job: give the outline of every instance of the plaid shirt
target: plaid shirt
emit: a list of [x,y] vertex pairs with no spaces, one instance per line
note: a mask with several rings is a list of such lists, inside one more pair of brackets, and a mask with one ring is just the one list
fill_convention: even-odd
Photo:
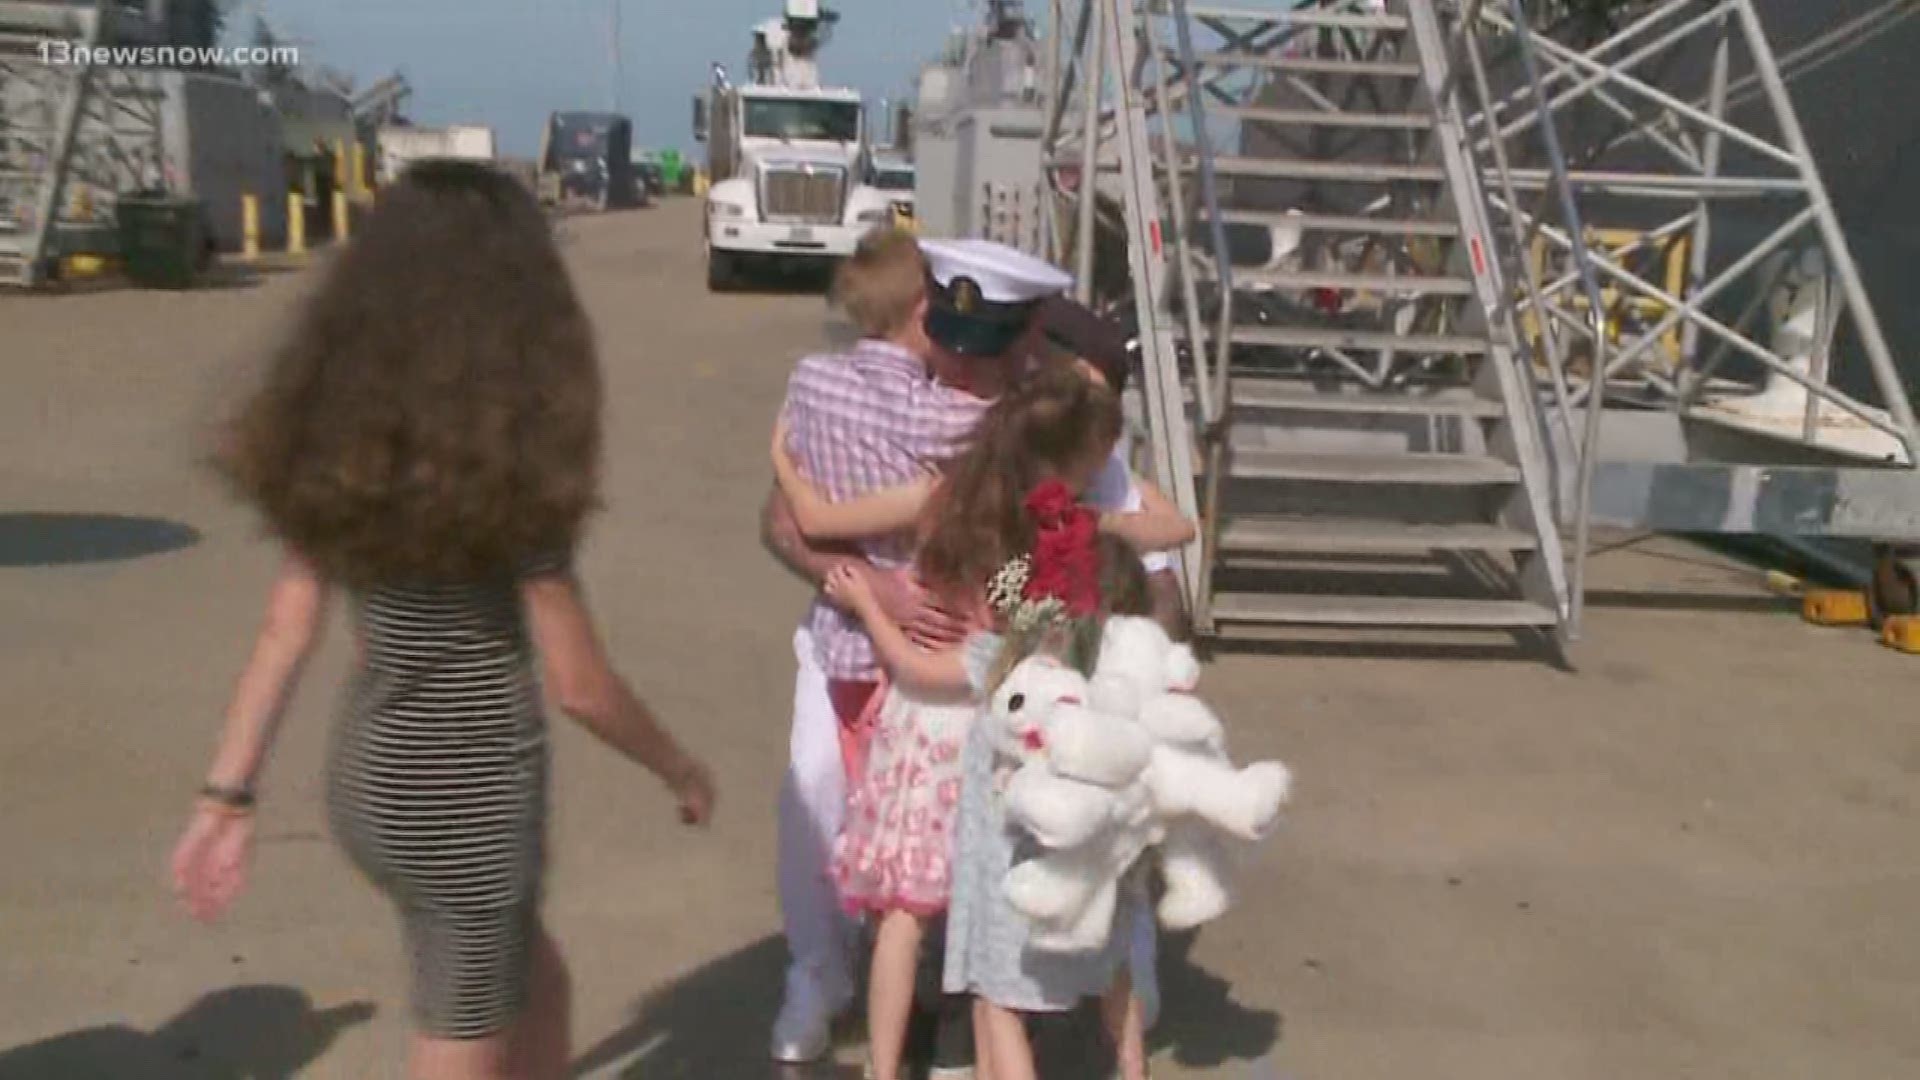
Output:
[[[862,339],[849,353],[810,356],[801,360],[790,380],[784,410],[789,432],[788,450],[805,476],[831,501],[838,502],[912,482],[933,465],[953,457],[962,448],[988,406],[985,401],[935,382],[918,357],[887,342]],[[806,616],[826,676],[836,679],[875,679],[880,674],[873,645],[858,617],[846,613],[819,597]],[[858,547],[875,566],[888,569],[910,566],[914,556],[914,537],[903,534],[861,541]]]

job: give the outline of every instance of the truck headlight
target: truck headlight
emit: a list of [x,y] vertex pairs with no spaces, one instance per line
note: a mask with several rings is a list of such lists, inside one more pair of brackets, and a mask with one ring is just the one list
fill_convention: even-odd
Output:
[[886,220],[890,217],[890,211],[885,209],[873,209],[859,212],[856,217],[856,222],[860,224],[876,224]]
[[710,201],[708,205],[709,213],[711,217],[732,219],[741,218],[746,215],[746,208],[738,204],[714,201]]

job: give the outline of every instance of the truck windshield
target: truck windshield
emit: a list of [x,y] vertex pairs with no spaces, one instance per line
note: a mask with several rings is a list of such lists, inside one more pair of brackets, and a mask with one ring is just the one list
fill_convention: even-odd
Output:
[[747,98],[744,103],[744,134],[749,137],[842,142],[854,141],[859,137],[860,107],[857,102],[788,98]]
[[563,116],[555,119],[551,150],[552,156],[560,160],[574,160],[578,159],[597,160],[606,157],[613,120],[609,118]]

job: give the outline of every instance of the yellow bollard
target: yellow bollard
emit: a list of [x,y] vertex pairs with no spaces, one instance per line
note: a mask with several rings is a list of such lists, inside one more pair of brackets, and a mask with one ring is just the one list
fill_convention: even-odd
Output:
[[1920,654],[1920,616],[1887,616],[1883,623],[1881,638],[1883,644],[1898,651],[1910,654]]
[[287,227],[287,252],[293,255],[304,255],[306,251],[305,228],[305,200],[300,192],[288,192]]
[[370,190],[367,172],[367,157],[364,145],[357,141],[352,145],[352,174],[350,186],[351,192],[356,199],[366,196]]
[[335,185],[336,189],[345,190],[351,185],[350,164],[344,139],[335,139],[333,145],[333,160]]
[[345,191],[337,189],[333,193],[332,215],[333,225],[333,241],[344,242],[349,238],[349,202]]
[[1866,626],[1871,620],[1866,593],[1849,590],[1816,589],[1807,591],[1803,597],[1802,617],[1809,623],[1824,626]]
[[249,261],[257,260],[260,253],[260,231],[259,202],[257,196],[246,192],[242,197],[243,239],[242,257]]

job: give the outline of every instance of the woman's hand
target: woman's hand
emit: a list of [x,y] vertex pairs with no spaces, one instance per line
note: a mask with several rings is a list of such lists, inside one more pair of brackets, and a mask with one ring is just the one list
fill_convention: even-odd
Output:
[[717,800],[717,790],[711,773],[707,766],[696,758],[688,757],[683,765],[676,772],[669,785],[678,803],[681,823],[691,826],[705,826],[711,822]]
[[193,917],[207,922],[217,918],[232,904],[246,884],[254,837],[253,816],[198,805],[172,855],[171,869],[175,893]]
[[825,584],[828,599],[849,612],[867,618],[870,610],[857,605],[870,602],[872,611],[895,623],[917,644],[924,648],[937,650],[959,644],[968,633],[968,624],[943,608],[936,595],[920,584],[910,572],[881,570],[859,560],[848,560],[829,573]]

